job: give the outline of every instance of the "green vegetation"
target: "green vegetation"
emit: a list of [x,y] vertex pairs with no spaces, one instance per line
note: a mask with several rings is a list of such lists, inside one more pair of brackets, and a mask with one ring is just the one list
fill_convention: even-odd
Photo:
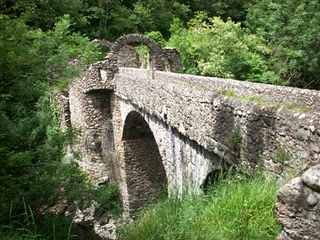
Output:
[[232,98],[233,98],[250,102],[255,103],[269,105],[271,105],[271,102],[267,100],[262,99],[261,97],[249,96],[245,96],[236,94],[234,91],[227,89],[229,90],[222,90],[220,93],[225,96]]
[[[234,23],[239,18],[232,14],[229,15],[229,19],[225,17],[225,13],[233,8],[227,3],[206,1],[208,9],[218,9],[223,6],[228,6],[226,12],[218,10],[215,15],[209,15],[202,12],[195,14],[194,18],[186,23],[176,18],[171,27],[171,37],[169,41],[169,45],[177,48],[182,55],[183,71],[188,73],[231,78],[274,84],[296,86],[306,88],[320,88],[320,78],[318,72],[320,64],[319,44],[320,16],[320,2],[315,0],[311,1],[307,0],[300,1],[296,0],[265,0],[261,1],[253,1],[246,4],[239,0],[239,12],[244,8],[248,13],[245,17],[241,16],[240,19],[247,19],[243,22]],[[221,18],[215,16],[223,16]]]
[[[8,239],[37,239],[67,239],[76,232],[72,224],[61,215],[50,214],[50,209],[62,202],[68,205],[73,204],[80,208],[84,208],[90,204],[93,199],[98,199],[101,206],[107,210],[117,210],[119,205],[116,188],[112,186],[94,188],[89,182],[86,176],[74,161],[62,161],[67,145],[73,141],[76,131],[72,130],[65,132],[60,131],[60,115],[59,110],[52,94],[52,90],[64,88],[70,79],[80,74],[84,65],[97,59],[99,53],[95,47],[90,44],[89,39],[71,31],[70,16],[64,16],[55,24],[51,30],[44,31],[38,28],[30,28],[23,17],[18,18],[0,14],[0,130],[0,236],[8,236]],[[76,64],[68,64],[76,58]]]
[[184,71],[191,74],[197,74],[229,78],[233,78],[241,80],[247,80],[270,83],[274,83],[277,78],[276,74],[268,69],[267,62],[264,56],[270,52],[269,47],[265,44],[259,38],[254,35],[246,33],[239,24],[232,22],[230,18],[225,22],[218,17],[208,17],[204,12],[199,12],[195,17],[188,22],[188,28],[183,28],[183,23],[176,18],[171,27],[172,34],[169,42],[170,46],[177,48],[181,54]]
[[272,101],[264,99],[260,97],[252,96],[245,96],[236,94],[234,91],[227,89],[229,90],[222,90],[220,93],[225,96],[249,102],[260,104],[268,106],[277,107],[282,107],[289,110],[294,110],[302,112],[310,112],[310,108],[302,104],[282,104]]
[[312,111],[310,109],[310,108],[303,104],[285,104],[283,107],[290,110],[290,109],[295,110],[297,110],[304,113]]
[[229,143],[229,147],[230,147],[232,151],[237,152],[239,152],[240,148],[241,141],[241,137],[240,128],[238,127],[234,129],[229,136],[228,143]]
[[275,239],[280,230],[279,225],[275,219],[273,214],[274,206],[276,199],[275,193],[278,188],[277,183],[267,180],[261,176],[250,177],[241,175],[237,175],[232,177],[229,176],[217,184],[212,186],[207,195],[197,196],[189,195],[182,198],[167,199],[151,208],[145,211],[136,223],[122,230],[120,239],[132,240],[139,239],[143,240],[187,239],[193,240],[200,239],[230,240],[239,239],[251,239],[268,240]]
[[290,156],[289,152],[285,149],[281,147],[278,147],[276,150],[276,162],[283,164],[287,161],[290,160]]
[[249,31],[257,36],[270,46],[272,51],[269,55],[269,68],[280,74],[280,83],[286,85],[297,86],[305,88],[320,88],[320,78],[318,73],[320,64],[319,39],[320,35],[320,2],[316,0],[262,0],[253,5],[249,10],[247,17],[246,25]]

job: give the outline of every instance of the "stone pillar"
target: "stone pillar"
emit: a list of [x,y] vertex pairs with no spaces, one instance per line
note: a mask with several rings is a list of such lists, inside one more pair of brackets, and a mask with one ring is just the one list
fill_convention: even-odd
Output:
[[79,129],[81,133],[78,138],[76,143],[71,146],[71,152],[79,159],[78,163],[89,175],[93,183],[97,185],[108,181],[114,179],[113,162],[113,153],[114,149],[113,142],[113,132],[111,108],[111,97],[113,90],[113,69],[108,69],[107,66],[113,66],[108,60],[88,66],[82,78],[76,79],[70,84],[69,89],[70,115],[71,123],[74,128]]
[[166,60],[167,60],[169,65],[165,67],[168,68],[165,70],[172,72],[179,73],[181,69],[181,61],[179,52],[176,49],[172,48],[164,48],[163,50],[166,56]]

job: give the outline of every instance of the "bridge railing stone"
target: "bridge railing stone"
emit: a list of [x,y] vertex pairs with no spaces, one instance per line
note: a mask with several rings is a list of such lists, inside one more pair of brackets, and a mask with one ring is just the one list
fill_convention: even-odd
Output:
[[[183,82],[186,84],[202,86],[207,89],[220,93],[228,92],[228,90],[239,96],[257,97],[269,102],[270,104],[295,105],[308,108],[310,110],[316,112],[320,112],[320,91],[306,89],[302,89],[293,87],[281,86],[259,83],[249,82],[230,79],[225,79],[213,77],[206,77],[166,72],[157,71],[155,74],[155,79],[173,82]],[[133,75],[135,70],[131,69]]]

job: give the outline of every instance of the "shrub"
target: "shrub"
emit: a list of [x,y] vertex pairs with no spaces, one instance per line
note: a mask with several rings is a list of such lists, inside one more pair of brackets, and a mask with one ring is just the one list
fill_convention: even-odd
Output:
[[262,57],[268,54],[270,50],[267,45],[263,44],[259,38],[252,34],[248,34],[241,28],[240,24],[234,23],[229,19],[225,22],[218,17],[208,17],[204,12],[199,12],[195,17],[188,22],[188,28],[184,28],[180,20],[176,18],[171,27],[172,36],[169,40],[169,45],[178,49],[181,54],[183,68],[186,73],[220,77],[227,78],[235,78],[241,80],[248,80],[260,82],[273,83],[277,80],[277,75],[273,72],[268,70],[267,61]]

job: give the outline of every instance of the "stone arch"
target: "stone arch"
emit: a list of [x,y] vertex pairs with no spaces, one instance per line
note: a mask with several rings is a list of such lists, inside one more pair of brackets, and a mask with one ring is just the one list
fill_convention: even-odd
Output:
[[118,56],[121,49],[125,46],[131,43],[141,43],[145,45],[150,49],[151,61],[151,65],[152,71],[158,70],[163,72],[165,69],[165,64],[166,54],[163,50],[157,43],[150,39],[140,34],[130,34],[119,37],[113,44],[108,55],[104,61],[108,64],[104,67],[109,73],[108,79],[112,81],[114,74],[118,72]]
[[155,41],[140,34],[130,34],[122,36],[115,41],[110,50],[110,54],[115,58],[118,58],[119,50],[120,52],[121,48],[131,43],[141,43],[145,45],[150,49],[151,59],[151,66],[153,70],[158,70],[162,71],[165,70],[165,55],[162,49]]
[[141,114],[135,111],[131,111],[127,116],[125,122],[122,136],[123,156],[125,175],[125,183],[128,195],[123,198],[127,199],[127,203],[129,212],[137,212],[144,206],[155,201],[163,191],[167,184],[166,174],[158,147],[152,132],[148,124],[144,119]]

